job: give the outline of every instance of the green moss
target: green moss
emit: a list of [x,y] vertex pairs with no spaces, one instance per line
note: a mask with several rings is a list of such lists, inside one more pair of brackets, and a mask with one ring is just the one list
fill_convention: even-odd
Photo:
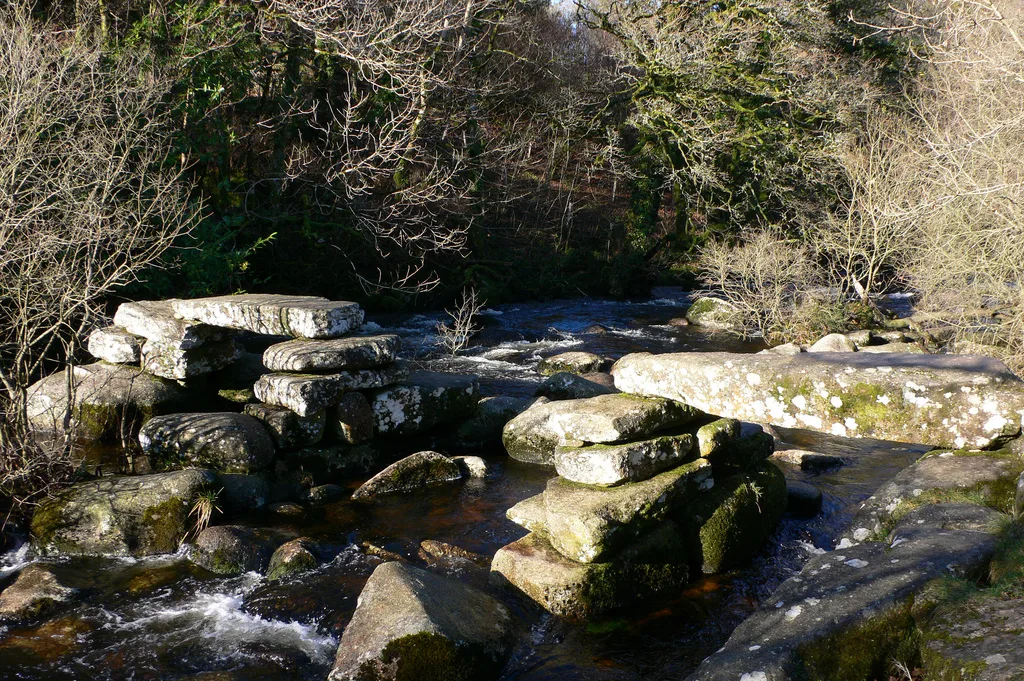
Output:
[[395,639],[387,644],[377,660],[370,660],[363,663],[356,674],[357,681],[474,681],[495,674],[496,664],[471,646],[457,644],[442,635],[430,632],[422,632]]
[[[146,547],[146,553],[173,553],[178,547],[187,530],[189,508],[185,500],[178,498],[172,498],[157,505],[146,508],[142,516],[141,525],[137,534],[136,543],[144,543]],[[139,546],[129,546],[133,552],[137,550]]]
[[244,572],[243,566],[239,562],[233,552],[226,549],[216,549],[209,554],[209,558],[206,562],[204,566],[214,573],[225,575],[235,575]]

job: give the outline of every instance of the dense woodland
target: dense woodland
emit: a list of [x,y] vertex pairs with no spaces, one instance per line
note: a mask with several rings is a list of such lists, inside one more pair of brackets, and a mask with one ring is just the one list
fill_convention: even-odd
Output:
[[324,295],[386,310],[443,305],[470,286],[490,303],[535,297],[644,294],[652,283],[704,284],[742,310],[744,331],[780,340],[846,326],[872,315],[872,295],[891,288],[909,289],[966,340],[985,344],[1020,366],[1024,321],[1020,283],[1024,267],[1024,12],[1016,0],[744,0],[651,2],[471,0],[181,0],[0,3],[0,371],[10,423],[16,422],[25,387],[53,361],[75,356],[75,342],[119,299],[268,291]]

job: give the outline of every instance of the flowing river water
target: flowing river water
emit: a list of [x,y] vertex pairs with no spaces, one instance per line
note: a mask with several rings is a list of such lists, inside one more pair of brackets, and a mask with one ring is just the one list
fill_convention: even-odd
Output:
[[[276,584],[253,573],[224,579],[192,566],[184,554],[139,560],[65,559],[57,564],[67,584],[79,589],[80,597],[42,625],[0,627],[0,679],[59,680],[272,681],[326,679],[342,632],[364,583],[381,559],[360,548],[365,541],[418,562],[417,545],[426,538],[446,542],[488,557],[526,532],[505,518],[506,508],[541,491],[554,470],[514,462],[499,448],[479,452],[496,472],[485,480],[471,479],[418,492],[387,497],[372,505],[341,501],[315,508],[300,519],[253,516],[242,521],[313,538],[334,558],[315,571]],[[695,581],[681,591],[627,611],[614,613],[586,625],[568,624],[544,614],[506,594],[500,594],[521,622],[522,637],[501,677],[504,681],[637,680],[682,679],[725,641],[732,629],[812,554],[829,549],[864,498],[927,450],[923,447],[863,440],[846,440],[799,431],[783,431],[783,438],[795,445],[845,457],[847,466],[816,475],[785,466],[785,475],[812,483],[824,492],[823,512],[811,520],[787,516],[750,565],[741,569]],[[429,369],[478,374],[483,395],[531,396],[541,380],[535,370],[539,358],[571,350],[586,350],[617,357],[630,352],[757,351],[763,346],[724,334],[671,325],[689,302],[686,292],[659,288],[649,301],[578,300],[509,305],[487,310],[479,345],[457,360],[428,360]],[[441,314],[370,317],[375,324],[402,335],[407,356],[426,356]],[[464,561],[442,561],[431,568],[487,590],[487,570]],[[0,587],[31,557],[24,547],[0,557]],[[392,444],[398,454],[422,450],[430,441],[412,440]]]

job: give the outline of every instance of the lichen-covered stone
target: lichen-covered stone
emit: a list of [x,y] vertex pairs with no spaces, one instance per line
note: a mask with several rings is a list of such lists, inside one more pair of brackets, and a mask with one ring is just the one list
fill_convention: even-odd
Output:
[[236,575],[251,571],[260,572],[266,570],[276,549],[290,538],[282,532],[265,528],[255,528],[231,525],[209,527],[202,531],[196,539],[190,558],[197,565],[217,574],[224,575]]
[[594,353],[577,351],[563,353],[542,359],[538,362],[537,370],[541,375],[550,376],[562,372],[580,375],[588,373],[605,371],[610,367],[611,361]]
[[341,301],[331,301],[323,297],[265,294],[242,294],[186,300],[169,301],[175,313],[182,318],[196,320],[213,326],[244,330],[267,335],[281,335],[315,339],[336,338],[358,328],[363,323],[364,313],[356,303]]
[[532,532],[546,532],[547,526],[547,515],[543,493],[522,500],[506,511],[506,518]]
[[748,473],[717,481],[713,489],[697,498],[680,511],[678,517],[689,537],[691,557],[705,574],[714,574],[738,565],[752,556],[772,531],[784,513],[787,502],[787,490],[785,478],[775,465],[763,463]]
[[349,391],[378,388],[400,382],[408,377],[408,369],[404,363],[398,362],[381,368],[346,371],[325,375],[270,373],[261,376],[254,386],[254,391],[257,398],[264,403],[288,408],[303,416],[323,411],[336,403],[344,391]]
[[395,362],[400,348],[400,339],[398,335],[389,334],[373,336],[360,336],[322,340],[296,339],[270,346],[263,354],[263,362],[271,371],[305,373],[328,373],[336,371],[374,368]]
[[374,417],[375,432],[380,435],[393,436],[408,435],[423,432],[441,424],[455,422],[472,416],[479,400],[479,386],[475,376],[470,376],[421,371],[410,375],[408,379],[397,385],[371,392],[369,398]]
[[450,459],[436,452],[426,451],[408,456],[389,466],[359,487],[352,495],[352,499],[370,499],[377,496],[399,492],[408,491],[461,478],[461,472],[458,466]]
[[0,622],[21,622],[45,615],[57,609],[61,604],[69,602],[76,595],[76,590],[64,585],[49,565],[41,563],[32,563],[22,569],[14,582],[0,593]]
[[690,324],[718,330],[739,330],[742,326],[742,320],[738,310],[733,304],[720,299],[708,297],[704,297],[696,299],[686,313],[686,318]]
[[473,416],[459,425],[455,434],[455,441],[462,448],[478,448],[500,443],[503,428],[510,420],[527,409],[534,403],[534,399],[502,396],[480,398]]
[[491,568],[491,581],[496,585],[513,588],[555,615],[572,619],[585,620],[608,610],[629,605],[657,594],[682,587],[689,577],[684,544],[679,530],[672,522],[665,522],[625,549],[610,562],[594,563],[579,563],[568,559],[552,547],[544,532],[534,532],[502,548],[495,554]]
[[191,510],[201,495],[212,490],[217,481],[215,474],[208,470],[191,469],[140,476],[108,477],[76,484],[40,505],[32,517],[31,532],[41,551],[85,555],[140,556],[175,552],[192,524]]
[[507,609],[493,598],[471,587],[398,562],[388,562],[376,567],[360,594],[357,607],[342,637],[333,669],[328,678],[332,681],[339,681],[428,678],[441,679],[483,679],[495,677],[511,648],[513,620]]
[[129,435],[148,419],[155,415],[170,413],[187,409],[194,401],[189,391],[173,382],[153,376],[136,367],[101,362],[71,368],[70,387],[67,373],[62,371],[47,377],[30,386],[27,393],[27,415],[35,431],[42,433],[64,433],[70,428],[77,438],[89,441],[118,438],[124,435]]
[[144,454],[148,456],[154,469],[167,469],[189,464],[212,468],[220,472],[246,474],[268,467],[274,455],[274,445],[264,425],[258,420],[245,414],[223,413],[176,414],[152,418],[140,431],[139,444]]
[[570,481],[589,485],[610,486],[645,480],[660,472],[680,465],[693,457],[693,435],[679,434],[620,444],[598,444],[581,447],[563,446],[556,447],[554,458],[556,470],[560,476]]
[[974,598],[959,607],[946,607],[928,621],[923,636],[923,644],[921,648],[923,678],[938,681],[1017,681],[1024,677],[1024,601],[1018,598],[1002,598],[990,596]]
[[807,353],[791,356],[697,352],[654,355],[644,353],[629,355],[619,360],[612,371],[618,387],[626,392],[683,401],[705,411],[737,419],[815,430],[843,436],[865,437],[939,445],[988,447],[1020,431],[1024,404],[1024,382],[997,360],[974,356],[848,353]]
[[87,341],[87,351],[99,360],[120,364],[138,364],[140,360],[142,344],[142,338],[117,327],[107,327],[93,330],[90,334]]
[[197,347],[184,350],[158,341],[148,340],[143,344],[141,352],[141,365],[144,370],[154,375],[169,379],[182,380],[208,374],[226,367],[241,357],[243,353],[241,346],[231,338],[219,341],[205,343]]
[[608,561],[619,548],[631,542],[669,516],[672,511],[712,487],[711,466],[704,460],[698,460],[665,472],[645,481],[611,488],[592,487],[557,478],[549,481],[544,493],[547,528],[552,545],[567,558],[583,563]]
[[137,301],[123,303],[118,307],[113,320],[115,325],[122,328],[135,335],[183,350],[195,348],[207,343],[223,340],[227,336],[223,329],[183,319],[176,315],[171,301]]
[[335,406],[329,410],[330,429],[334,437],[341,442],[349,444],[358,444],[372,439],[374,432],[374,414],[368,399],[362,393],[350,392],[342,395]]
[[731,443],[738,439],[741,433],[741,427],[740,422],[734,419],[722,418],[701,426],[696,433],[698,452],[701,457],[711,459],[716,458]]
[[529,463],[553,464],[555,447],[577,443],[611,443],[648,438],[663,430],[679,427],[699,417],[700,412],[684,404],[662,399],[651,399],[621,394],[577,400],[569,400],[536,404],[507,423],[502,434],[504,446],[512,458]]
[[320,564],[316,554],[316,548],[311,539],[305,538],[297,538],[283,544],[276,549],[270,559],[267,570],[267,579],[274,581],[302,572],[314,569]]
[[535,390],[535,395],[546,397],[553,400],[583,399],[606,394],[613,394],[619,392],[614,386],[610,387],[573,373],[562,371],[551,375]]
[[306,416],[301,416],[289,409],[262,404],[247,404],[244,408],[244,413],[260,421],[266,428],[277,450],[282,451],[314,446],[322,440],[326,429],[327,417],[325,412],[319,412]]

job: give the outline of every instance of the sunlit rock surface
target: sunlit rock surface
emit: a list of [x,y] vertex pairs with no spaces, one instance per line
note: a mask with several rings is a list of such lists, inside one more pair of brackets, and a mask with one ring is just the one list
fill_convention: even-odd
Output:
[[364,313],[356,303],[341,301],[331,301],[325,298],[310,296],[295,296],[271,294],[244,294],[185,300],[170,301],[174,313],[184,319],[194,320],[218,327],[245,330],[260,334],[289,336],[314,339],[335,338],[358,328],[363,323]]
[[400,347],[400,338],[396,335],[380,335],[376,336],[361,336],[321,340],[296,339],[273,345],[263,353],[263,364],[272,371],[321,373],[330,371],[373,368],[388,364],[395,360]]

